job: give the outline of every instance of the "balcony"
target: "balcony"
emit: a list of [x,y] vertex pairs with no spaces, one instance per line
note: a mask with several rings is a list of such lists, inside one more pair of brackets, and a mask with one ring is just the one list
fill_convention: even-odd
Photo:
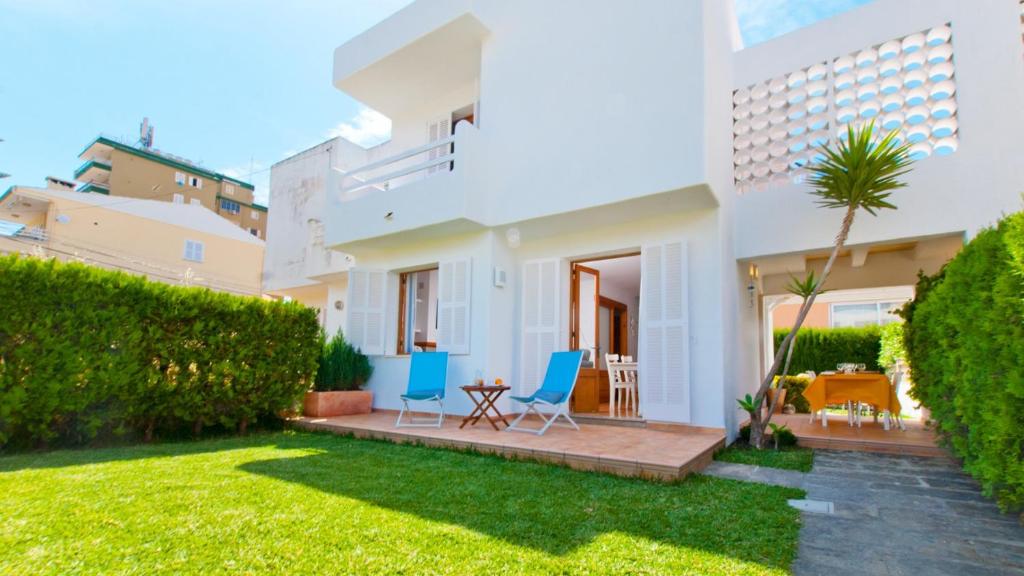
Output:
[[393,117],[398,112],[439,98],[456,88],[474,83],[479,77],[482,41],[490,33],[473,12],[470,0],[439,0],[432,2],[415,2],[335,50],[333,78],[336,87],[385,115]]
[[78,187],[77,192],[86,193],[97,193],[107,195],[110,193],[109,185],[96,182],[90,182]]
[[469,122],[459,122],[454,136],[409,149],[348,171],[333,168],[328,185],[328,202],[325,232],[325,246],[344,251],[370,244],[378,247],[387,246],[395,234],[403,233],[403,241],[482,228],[478,207],[470,201],[464,168],[472,163],[479,131]]
[[101,160],[93,159],[88,160],[75,170],[74,175],[75,180],[93,183],[108,184],[110,179],[111,165]]

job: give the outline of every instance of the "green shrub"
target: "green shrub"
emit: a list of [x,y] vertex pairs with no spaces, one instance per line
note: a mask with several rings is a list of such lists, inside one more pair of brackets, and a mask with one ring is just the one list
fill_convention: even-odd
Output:
[[1024,212],[1005,218],[996,228],[980,232],[937,276],[919,278],[915,299],[902,311],[906,321],[904,340],[914,385],[909,394],[929,409],[941,438],[963,462],[964,467],[1005,510],[1024,508]]
[[319,361],[315,382],[315,391],[356,390],[362,387],[369,379],[374,369],[366,356],[344,339],[343,335],[340,330],[334,337],[325,342]]
[[878,359],[878,363],[883,369],[888,370],[895,366],[897,363],[906,360],[906,352],[903,343],[903,331],[904,326],[902,322],[892,322],[882,327],[880,334],[880,350]]
[[790,375],[786,377],[783,387],[787,392],[785,402],[793,405],[797,413],[801,413],[810,414],[810,405],[806,398],[803,396],[803,392],[812,380],[806,376],[796,375]]
[[[868,370],[880,370],[878,363],[880,348],[880,330],[876,325],[860,328],[801,328],[796,338],[789,374],[796,374],[808,371],[820,372],[828,370],[835,370],[838,364],[846,362],[864,363]],[[774,345],[776,350],[789,330],[779,329],[774,332]]]
[[207,426],[244,429],[253,422],[292,408],[310,384],[320,343],[316,312],[299,305],[150,282],[140,277],[79,264],[11,256],[0,258],[0,447],[23,447],[44,444],[80,445],[100,437],[137,432],[148,438],[161,431],[190,430],[197,433]]
[[797,443],[797,436],[787,427],[780,427],[772,432],[773,439],[777,441],[779,447],[782,448],[795,446]]

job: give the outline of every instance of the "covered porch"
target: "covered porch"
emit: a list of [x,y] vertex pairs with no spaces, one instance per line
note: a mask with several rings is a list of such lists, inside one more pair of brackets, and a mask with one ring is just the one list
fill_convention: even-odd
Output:
[[575,469],[605,472],[623,476],[633,476],[672,480],[680,479],[699,471],[711,463],[714,453],[725,446],[725,429],[648,423],[644,426],[580,424],[580,430],[553,426],[542,436],[514,432],[496,431],[484,421],[461,428],[462,417],[447,417],[440,428],[395,428],[397,412],[380,409],[369,414],[323,418],[302,417],[293,420],[294,425],[307,430],[316,430],[396,442],[475,451],[498,455],[513,459],[530,459],[563,465]]

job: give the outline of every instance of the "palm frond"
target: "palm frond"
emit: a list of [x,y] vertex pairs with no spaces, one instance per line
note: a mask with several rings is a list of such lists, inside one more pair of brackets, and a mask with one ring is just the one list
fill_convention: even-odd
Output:
[[882,209],[896,209],[890,199],[893,191],[906,186],[901,177],[908,173],[912,161],[909,156],[910,143],[897,144],[895,130],[878,139],[875,135],[874,121],[859,130],[848,125],[846,139],[840,139],[833,145],[826,144],[820,148],[821,158],[807,167],[810,176],[807,181],[812,188],[812,193],[818,197],[817,203],[826,208],[863,209],[874,216]]
[[[814,270],[808,272],[804,279],[798,278],[790,273],[790,280],[785,289],[792,294],[801,297],[802,300],[807,300],[817,287],[819,282],[815,275]],[[819,291],[819,295],[826,292],[824,289]]]

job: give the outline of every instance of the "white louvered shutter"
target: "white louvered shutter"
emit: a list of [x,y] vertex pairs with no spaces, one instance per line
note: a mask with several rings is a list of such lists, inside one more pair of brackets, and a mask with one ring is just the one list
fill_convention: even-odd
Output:
[[551,354],[558,349],[560,300],[559,263],[557,259],[526,261],[523,266],[522,287],[522,332],[520,381],[518,393],[523,394],[530,394],[541,385]]
[[438,313],[437,350],[446,351],[452,354],[469,354],[471,312],[470,305],[471,281],[471,263],[469,259],[445,261],[439,264],[438,279],[438,290],[439,294]]
[[684,241],[642,247],[640,343],[639,341],[639,390],[644,417],[651,420],[686,423],[690,421],[690,382],[687,256],[687,246]]
[[348,311],[345,338],[367,355],[384,355],[385,330],[386,272],[378,270],[353,269],[349,271],[348,292]]
[[[444,139],[451,135],[451,122],[450,117],[442,117],[428,123],[428,143]],[[428,160],[435,160],[449,154],[449,147],[443,146],[431,149],[428,153]],[[432,173],[445,169],[445,164],[428,167],[428,173]]]

